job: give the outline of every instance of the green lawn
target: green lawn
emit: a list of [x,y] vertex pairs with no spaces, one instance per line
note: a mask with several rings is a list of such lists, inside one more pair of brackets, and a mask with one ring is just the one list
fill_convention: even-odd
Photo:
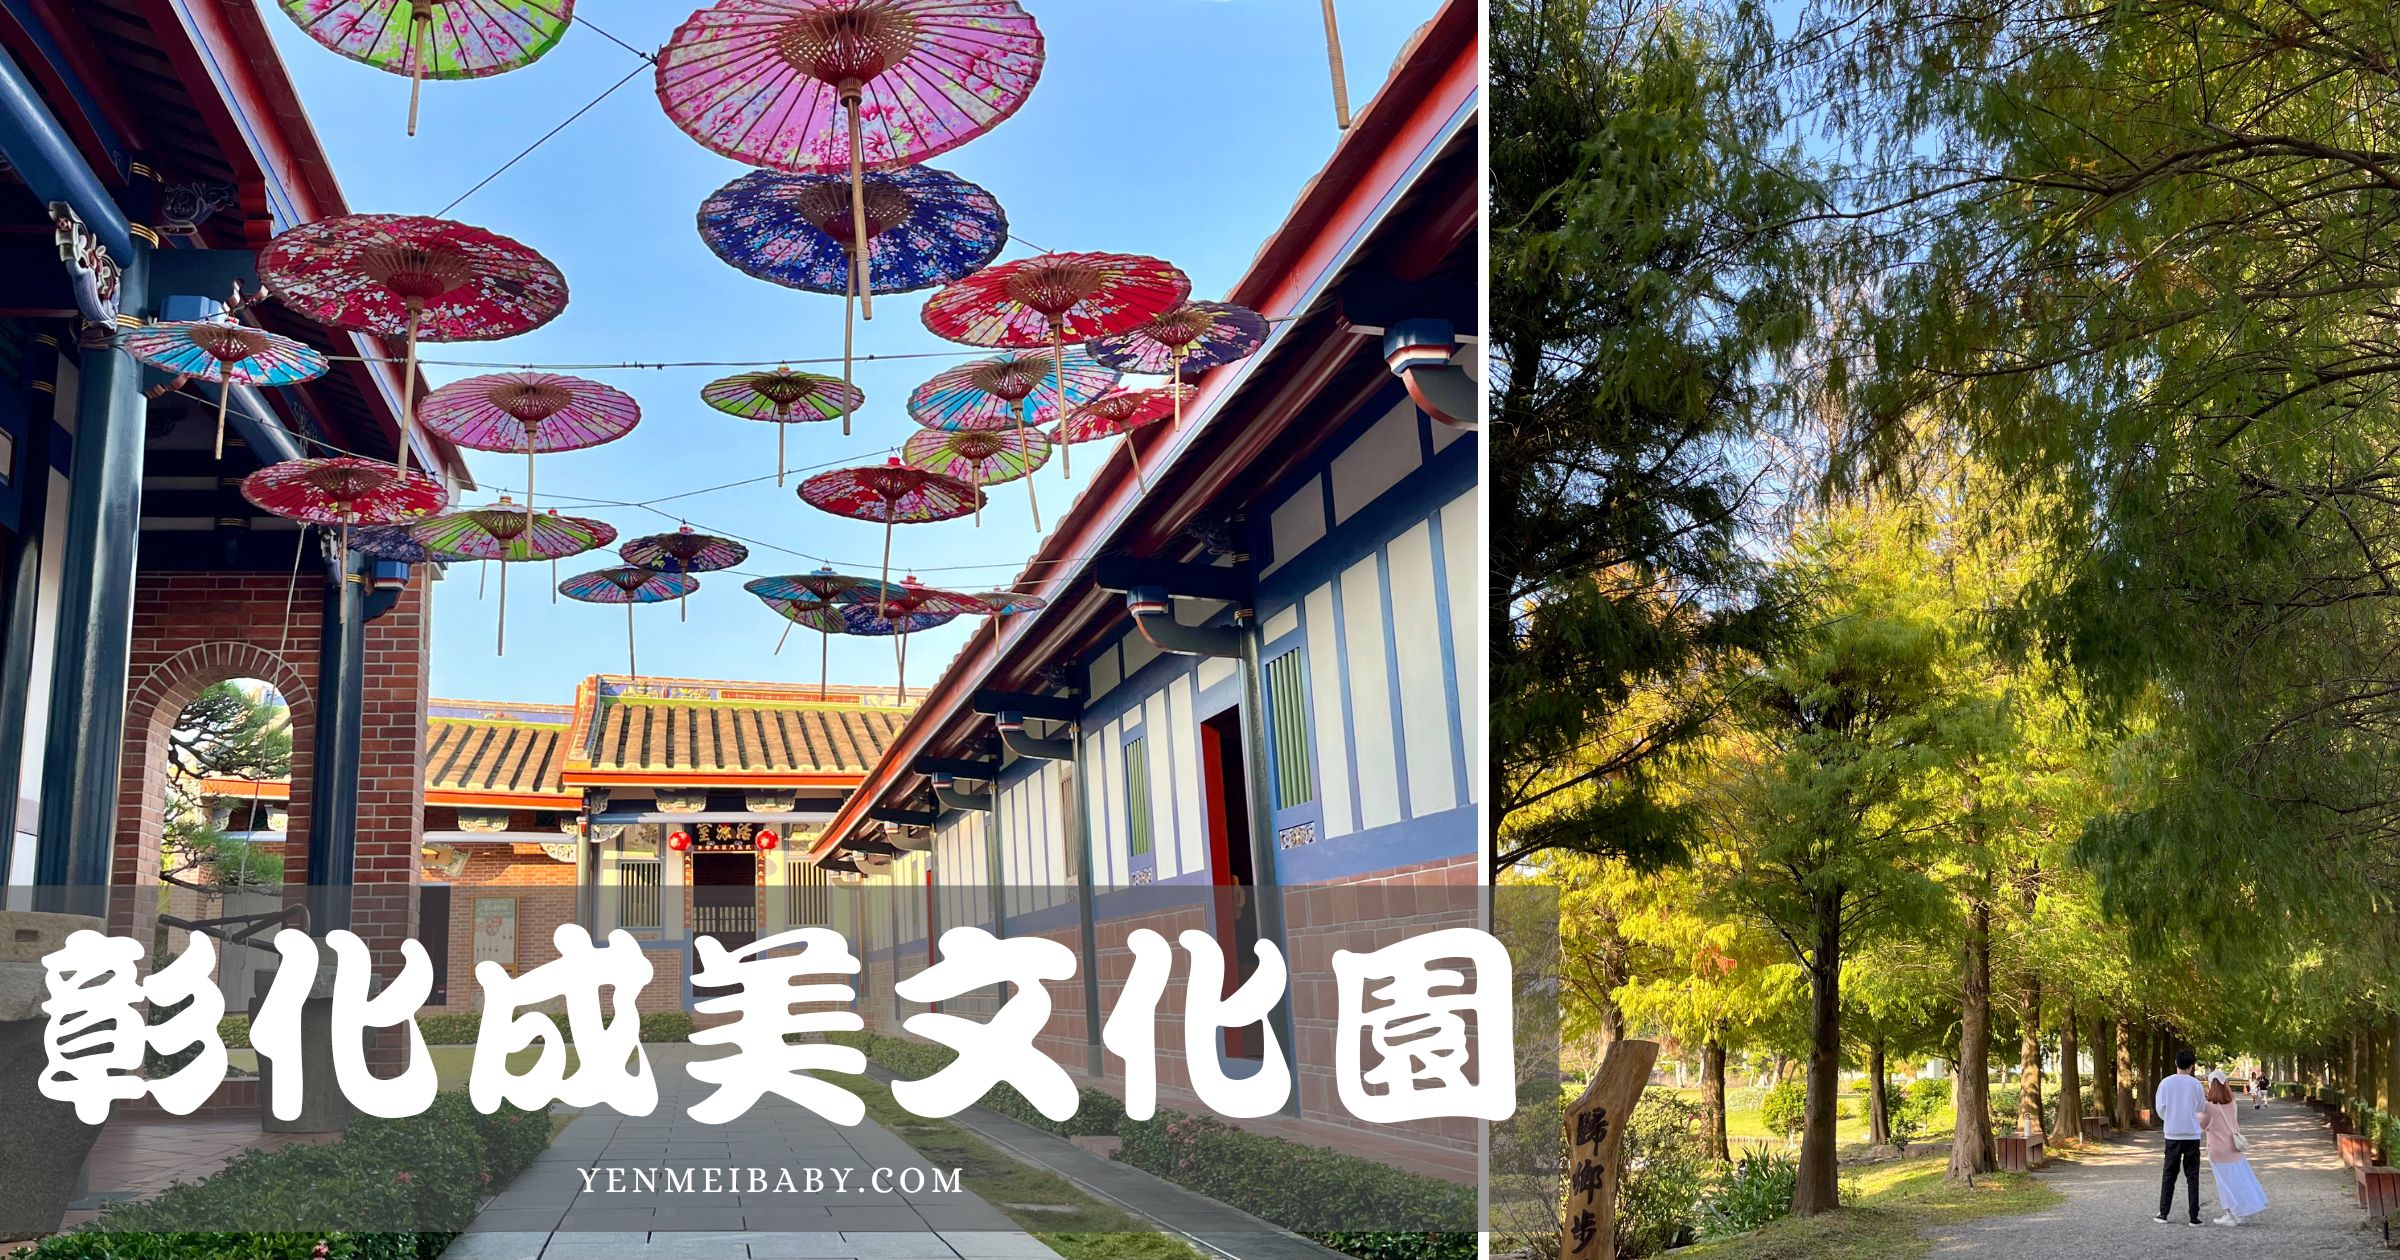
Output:
[[[1836,1121],[1836,1145],[1864,1149],[1868,1140],[1865,1094],[1844,1091],[1840,1104],[1849,1114]],[[1770,1131],[1757,1106],[1729,1108],[1727,1115],[1727,1133],[1729,1138],[1775,1139],[1781,1136]],[[1947,1141],[1953,1127],[1953,1115],[1946,1105],[1932,1120],[1927,1130],[1914,1136],[1913,1142]],[[1668,1091],[1697,1106],[1701,1101],[1701,1091],[1695,1088]],[[1578,1085],[1570,1094],[1580,1091]]]
[[1859,1195],[1855,1205],[1813,1218],[1787,1217],[1753,1233],[1685,1248],[1675,1254],[1695,1260],[1914,1260],[1930,1253],[1933,1241],[1921,1235],[1930,1227],[1988,1216],[2036,1211],[2060,1201],[2062,1195],[2027,1174],[1996,1173],[1977,1177],[1972,1188],[1946,1181],[1946,1158],[1930,1155],[1863,1167],[1853,1175]]
[[844,1082],[864,1099],[870,1119],[894,1132],[936,1167],[960,1169],[964,1185],[1067,1260],[1201,1260],[1197,1252],[1181,1239],[1154,1231],[1149,1223],[1087,1196],[1061,1176],[1003,1155],[963,1128],[948,1121],[915,1116],[898,1105],[883,1082],[863,1079]]

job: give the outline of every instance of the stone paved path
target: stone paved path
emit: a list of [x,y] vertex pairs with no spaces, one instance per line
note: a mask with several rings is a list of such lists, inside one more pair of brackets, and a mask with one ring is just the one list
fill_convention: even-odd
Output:
[[[445,1255],[445,1260],[1056,1260],[1055,1254],[971,1192],[938,1190],[929,1176],[921,1188],[908,1188],[901,1170],[927,1170],[927,1162],[903,1141],[871,1120],[844,1129],[780,1099],[767,1099],[730,1125],[701,1125],[686,1110],[715,1087],[690,1080],[683,1066],[697,1055],[688,1047],[649,1047],[660,1094],[659,1106],[647,1117],[626,1117],[602,1107],[577,1116],[539,1160],[488,1205]],[[694,1193],[633,1189],[636,1170],[721,1170],[763,1168],[769,1185],[762,1191],[737,1185]],[[773,1180],[786,1169],[802,1184],[809,1169],[823,1170],[826,1188],[816,1193],[778,1193]],[[878,1189],[870,1180],[877,1169],[889,1170],[893,1186]],[[622,1175],[623,1193],[607,1193],[612,1170]],[[837,1172],[847,1175],[840,1191],[832,1190]]]
[[[2183,1192],[2179,1186],[2173,1223],[2162,1225],[2154,1221],[2162,1162],[2161,1141],[2154,1131],[2088,1147],[2073,1164],[2053,1163],[2041,1179],[2066,1196],[2064,1202],[2041,1212],[1971,1221],[1935,1232],[1932,1254],[1937,1257],[2025,1257],[2043,1260],[2118,1260],[2125,1257],[2173,1256],[2180,1260],[2316,1260],[2384,1255],[2379,1232],[2368,1229],[2366,1214],[2355,1206],[2353,1180],[2339,1162],[2329,1130],[2303,1104],[2277,1102],[2241,1113],[2250,1161],[2268,1196],[2269,1209],[2238,1228],[2186,1225]],[[2200,1183],[2204,1223],[2221,1213],[2204,1156]]]

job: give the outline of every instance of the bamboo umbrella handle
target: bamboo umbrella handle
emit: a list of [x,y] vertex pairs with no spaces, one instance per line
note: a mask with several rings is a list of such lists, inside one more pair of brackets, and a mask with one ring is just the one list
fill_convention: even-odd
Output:
[[859,84],[852,82],[843,86],[842,98],[848,117],[850,148],[850,177],[853,211],[854,247],[854,263],[859,278],[862,318],[872,320],[871,279],[867,265],[869,243],[863,199],[863,148],[861,111],[862,95]]
[[410,29],[410,72],[411,86],[407,128],[407,135],[413,137],[417,132],[418,112],[424,61],[431,51],[431,10],[426,6],[427,0],[415,0]]
[[220,394],[218,407],[214,454],[215,460],[222,461],[222,456],[230,391],[229,364],[221,360],[218,363]]
[[893,525],[892,514],[893,504],[886,502],[886,534],[884,545],[878,595],[879,601],[879,616],[888,616],[888,577]]
[[[1034,484],[1036,479],[1033,475],[1033,471],[1030,467],[1024,479],[1027,485],[1033,526],[1038,535],[1042,529],[1038,503],[1038,493]],[[1031,394],[1019,400],[1018,417],[1018,430],[1021,443],[1026,446],[1026,456],[1030,460],[1030,445],[1026,438]],[[978,499],[978,522],[980,518],[980,506],[981,496],[979,492]]]
[[1128,430],[1124,436],[1123,442],[1131,458],[1133,468],[1137,477],[1137,486],[1146,491],[1146,477],[1143,471],[1135,439],[1136,430]]
[[777,483],[779,488],[785,485],[786,481],[787,466],[785,436],[786,428],[781,416],[781,410],[778,409],[775,425],[777,436],[777,462],[778,466]]
[[897,637],[898,665],[897,677],[900,704],[906,705],[907,691],[905,682],[907,634],[904,628]]
[[1062,476],[1071,480],[1071,443],[1066,442],[1067,401],[1064,391],[1063,356],[1063,330],[1053,319],[1054,367],[1053,392],[1057,410],[1056,419],[1059,423]]
[[822,703],[827,699],[829,680],[829,649],[831,633],[827,631],[821,631],[821,662],[820,685],[820,702]]
[[535,481],[535,452],[530,429],[526,452],[528,466],[526,496],[525,532],[530,543],[535,525],[534,487]]
[[626,605],[628,621],[628,655],[629,677],[638,681],[638,666],[636,662],[635,650],[634,603],[629,599]]
[[854,300],[860,285],[860,264],[854,254],[850,267],[850,281],[845,290],[843,371],[844,397],[842,419],[844,437],[851,434],[851,406],[854,335],[852,317]]
[[1348,130],[1352,120],[1350,110],[1334,0],[1321,0],[1322,15],[1325,28],[1337,125],[1341,129]]
[[772,654],[779,655],[788,638],[794,623],[787,618],[787,623]]
[[508,565],[504,559],[500,573],[499,598],[496,646],[496,656],[505,655],[505,627]]
[[403,393],[397,465],[403,479],[408,472],[411,440],[413,433],[413,401],[417,370],[417,339],[422,309],[421,299],[409,298],[407,304],[406,347],[404,361]]

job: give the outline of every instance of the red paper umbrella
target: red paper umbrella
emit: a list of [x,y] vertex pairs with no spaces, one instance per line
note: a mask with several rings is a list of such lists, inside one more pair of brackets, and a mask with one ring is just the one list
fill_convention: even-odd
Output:
[[[1027,478],[1033,524],[1038,533],[1041,527],[1037,500],[1031,499],[1031,474],[1048,461],[1053,443],[1043,431],[1006,429],[947,431],[928,429],[912,434],[903,444],[901,458],[906,465],[926,469],[981,487],[1020,478]],[[975,517],[980,525],[980,506]]]
[[[1197,391],[1191,386],[1173,381],[1164,386],[1147,389],[1114,390],[1077,410],[1058,426],[1053,438],[1064,446],[1116,437],[1175,414],[1184,400]],[[1127,442],[1138,480],[1142,478],[1138,450]]]
[[[1014,0],[724,0],[696,12],[677,30],[656,60],[657,95],[668,116],[701,144],[740,161],[798,174],[848,169],[851,179],[851,233],[854,259],[867,259],[870,247],[863,170],[917,164],[983,133],[1019,108],[1042,72],[1043,40],[1035,23]],[[855,267],[864,316],[873,317],[864,267]]]
[[636,566],[619,566],[578,575],[558,584],[559,593],[583,602],[626,605],[627,611],[628,649],[628,674],[638,678],[635,653],[633,609],[635,605],[683,599],[698,589],[699,579],[685,574],[664,574]]
[[536,371],[518,371],[469,378],[435,389],[424,400],[421,419],[426,429],[461,446],[486,451],[524,451],[527,461],[526,528],[535,528],[533,494],[535,453],[595,447],[623,436],[638,424],[641,410],[633,398],[612,387],[583,378]]
[[922,523],[953,519],[979,511],[985,499],[983,492],[966,482],[933,471],[906,466],[895,456],[882,465],[839,469],[808,478],[798,487],[799,498],[820,510],[854,519],[882,522],[886,525],[880,586],[884,593],[881,603],[887,608],[892,597],[888,581],[892,527],[898,523]]
[[243,480],[242,493],[252,504],[272,514],[312,524],[337,526],[341,532],[341,551],[347,553],[351,525],[385,525],[423,517],[443,507],[448,496],[442,486],[432,479],[395,470],[393,466],[376,460],[342,457],[289,460],[260,469]]
[[780,366],[771,371],[748,372],[715,380],[702,388],[701,397],[711,408],[734,416],[777,424],[778,486],[784,484],[784,425],[841,418],[845,436],[850,432],[849,417],[864,401],[864,393],[846,380]]
[[545,258],[510,238],[459,222],[410,215],[347,215],[300,225],[277,235],[257,256],[258,274],[284,304],[329,327],[406,337],[399,466],[406,471],[413,428],[417,346],[420,340],[436,342],[491,340],[522,334],[548,322],[564,308],[568,294],[563,276]]
[[[1247,356],[1263,343],[1269,327],[1256,311],[1227,302],[1186,303],[1134,331],[1095,341],[1088,348],[1097,360],[1124,371],[1166,376],[1175,381]],[[1175,420],[1180,428],[1181,399],[1177,398]]]
[[1051,346],[1056,379],[1065,376],[1065,341],[1085,341],[1135,330],[1185,302],[1191,290],[1188,276],[1170,263],[1144,256],[1109,253],[1046,254],[989,267],[938,291],[923,307],[924,324],[940,337],[968,344],[1018,349]]

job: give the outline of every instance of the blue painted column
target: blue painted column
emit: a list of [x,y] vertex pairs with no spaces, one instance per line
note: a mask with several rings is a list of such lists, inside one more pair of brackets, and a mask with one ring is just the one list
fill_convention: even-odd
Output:
[[307,831],[307,881],[311,931],[317,933],[350,927],[355,861],[359,758],[363,717],[364,643],[370,613],[364,597],[367,561],[354,553],[337,553],[328,564],[322,602],[313,753]]
[[18,532],[0,552],[0,609],[0,714],[0,885],[7,884],[15,846],[22,787],[23,744],[39,628],[39,600],[56,409],[55,387],[60,346],[56,337],[42,333],[36,337],[28,388],[32,403],[13,475],[19,479],[21,494]]
[[[113,349],[84,350],[79,361],[77,420],[63,551],[70,558],[62,577],[38,832],[36,883],[98,890],[110,881],[115,830],[136,570],[146,409],[139,362]],[[148,244],[137,240],[120,262],[119,322],[135,319],[147,308]],[[97,896],[78,897],[84,913],[100,912]]]

